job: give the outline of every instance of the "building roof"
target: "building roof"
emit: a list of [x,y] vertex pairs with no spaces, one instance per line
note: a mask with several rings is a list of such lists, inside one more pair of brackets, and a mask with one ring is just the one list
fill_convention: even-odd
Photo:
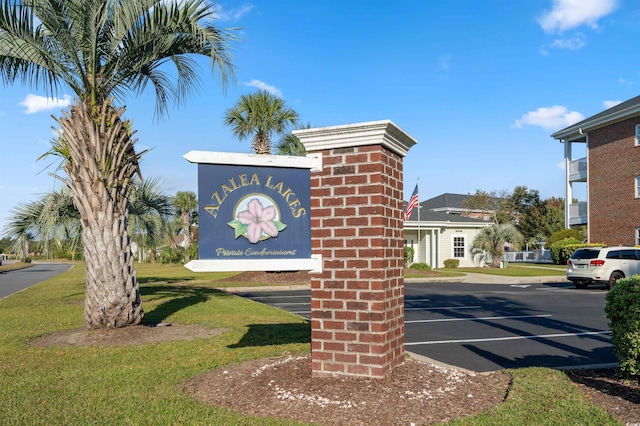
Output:
[[640,96],[636,96],[613,107],[587,118],[564,129],[557,131],[551,135],[554,139],[559,139],[575,141],[586,141],[584,133],[588,131],[626,119],[640,114]]
[[[462,216],[458,214],[450,214],[443,211],[436,211],[429,208],[429,202],[432,200],[426,200],[419,204],[419,207],[413,209],[409,218],[410,222],[418,222],[418,210],[419,212],[419,218],[420,222],[443,222],[466,223],[475,223],[488,224],[485,221],[478,219]],[[406,209],[407,202],[404,202],[404,208]],[[452,196],[457,194],[448,194]]]
[[450,193],[444,193],[440,195],[424,201],[420,204],[426,209],[433,210],[435,209],[442,210],[452,209],[459,210],[466,210],[463,205],[463,201],[467,199],[469,195],[456,194]]
[[[461,213],[470,211],[470,209],[464,205],[466,200],[474,195],[466,195],[450,193],[445,193],[422,202],[423,207],[430,210],[446,212],[454,212]],[[498,205],[501,199],[497,197],[492,197],[495,203],[494,207]]]

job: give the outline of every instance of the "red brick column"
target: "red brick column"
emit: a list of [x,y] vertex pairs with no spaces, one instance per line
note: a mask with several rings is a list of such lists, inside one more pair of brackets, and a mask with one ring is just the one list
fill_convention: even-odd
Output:
[[323,272],[311,276],[312,361],[314,376],[331,375],[346,375],[382,377],[404,361],[404,306],[403,249],[403,156],[416,141],[388,120],[344,126],[303,130],[295,132],[310,154],[322,154],[323,170],[311,175],[311,217],[313,254],[322,254]]

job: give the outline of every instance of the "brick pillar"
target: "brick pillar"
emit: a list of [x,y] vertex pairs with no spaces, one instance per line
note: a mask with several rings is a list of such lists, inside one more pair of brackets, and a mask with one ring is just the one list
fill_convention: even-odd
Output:
[[392,368],[404,362],[404,305],[403,250],[403,157],[416,141],[389,120],[340,126],[300,130],[294,132],[310,154],[322,154],[323,170],[311,174],[311,205],[312,253],[322,255],[323,272],[311,276],[312,365],[314,376],[341,375],[384,377]]

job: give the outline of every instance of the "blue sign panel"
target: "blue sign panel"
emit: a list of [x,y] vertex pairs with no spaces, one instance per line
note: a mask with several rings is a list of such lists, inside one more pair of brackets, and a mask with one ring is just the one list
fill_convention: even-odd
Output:
[[236,165],[198,164],[199,229],[199,259],[231,260],[236,259],[289,259],[311,258],[310,204],[310,169]]

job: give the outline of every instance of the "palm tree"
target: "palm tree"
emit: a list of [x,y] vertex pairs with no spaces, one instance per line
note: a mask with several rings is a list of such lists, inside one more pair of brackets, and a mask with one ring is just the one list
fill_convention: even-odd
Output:
[[197,217],[197,212],[198,206],[197,197],[195,193],[191,191],[178,191],[172,201],[177,216],[179,216],[179,221],[181,230],[184,236],[183,245],[185,249],[185,262],[189,262],[189,247],[191,243],[192,237],[191,227]]
[[134,175],[140,172],[133,133],[122,119],[125,108],[115,105],[115,99],[122,100],[127,91],[142,92],[149,83],[155,89],[157,114],[165,115],[169,101],[181,102],[199,83],[197,65],[191,54],[207,56],[225,86],[233,72],[229,51],[230,33],[212,26],[215,8],[208,0],[0,0],[0,77],[6,85],[21,81],[46,90],[52,96],[64,90],[71,90],[75,96],[74,103],[56,120],[64,139],[61,150],[66,156],[63,166],[66,177],[59,177],[71,190],[82,221],[82,238],[87,266],[84,322],[87,328],[120,327],[141,323],[143,314],[128,230],[128,200]]
[[260,90],[257,92],[241,96],[238,102],[231,108],[225,112],[224,121],[225,125],[231,127],[234,134],[241,141],[253,135],[252,148],[256,154],[271,154],[271,135],[285,133],[289,126],[296,124],[299,116],[293,109],[287,106],[284,100],[265,90]]
[[518,249],[524,240],[522,235],[512,224],[492,224],[481,231],[476,237],[473,244],[473,248],[477,250],[482,250],[488,252],[491,257],[493,266],[499,267],[504,253],[504,247],[505,243],[513,243]]
[[[39,199],[26,203],[21,203],[12,210],[8,224],[4,227],[5,235],[14,241],[12,251],[20,251],[24,240],[37,240],[42,242],[44,255],[51,256],[51,244],[57,247],[59,251],[76,251],[82,244],[82,238],[81,216],[74,203],[73,196],[68,188],[64,187],[62,189],[46,194]],[[141,238],[148,240],[156,240],[161,236],[162,224],[168,221],[173,212],[170,198],[160,192],[158,179],[151,179],[143,182],[135,180],[130,198],[129,221],[132,232],[132,239]]]
[[131,230],[132,239],[136,244],[140,252],[147,252],[154,249],[161,244],[166,227],[174,213],[173,206],[171,202],[171,198],[161,192],[161,187],[159,179],[148,179],[142,182],[136,180],[133,191],[129,200],[129,226]]
[[[292,133],[290,133],[283,136],[278,143],[276,147],[279,155],[302,156],[306,156],[307,153],[304,145],[300,142],[299,138]],[[310,129],[311,127],[310,122],[305,125],[300,125],[296,126],[296,130],[305,129]]]
[[[73,252],[79,245],[81,230],[78,212],[73,203],[72,195],[68,189],[64,188],[46,195],[35,201],[20,204],[12,210],[8,223],[5,227],[5,235],[13,240],[11,251],[17,253],[25,250],[23,242],[36,239],[42,243],[42,250],[46,256],[51,256],[51,242],[60,249],[65,248]],[[23,257],[27,257],[26,252]]]

